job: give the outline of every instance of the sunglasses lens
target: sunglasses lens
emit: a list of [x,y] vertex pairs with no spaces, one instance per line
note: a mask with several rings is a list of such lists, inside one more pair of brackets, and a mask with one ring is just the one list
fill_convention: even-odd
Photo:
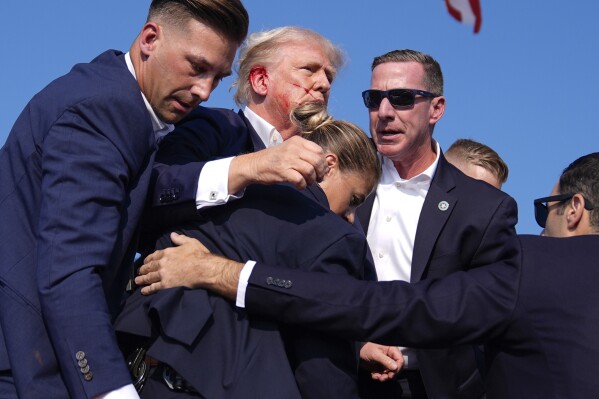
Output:
[[363,93],[363,98],[365,106],[370,109],[376,109],[379,107],[382,100],[383,96],[381,92],[377,90],[368,90]]
[[406,107],[414,105],[415,97],[414,93],[408,90],[397,89],[395,90],[390,90],[388,96],[389,101],[393,106],[402,107]]
[[546,223],[548,215],[548,210],[545,204],[541,203],[536,203],[535,206],[535,219],[539,226],[543,228],[545,228]]

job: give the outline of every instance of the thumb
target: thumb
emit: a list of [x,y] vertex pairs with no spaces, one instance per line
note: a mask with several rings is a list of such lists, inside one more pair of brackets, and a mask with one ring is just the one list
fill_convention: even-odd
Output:
[[172,243],[178,246],[184,244],[190,240],[192,240],[192,239],[184,235],[176,233],[177,232],[172,232],[170,236]]

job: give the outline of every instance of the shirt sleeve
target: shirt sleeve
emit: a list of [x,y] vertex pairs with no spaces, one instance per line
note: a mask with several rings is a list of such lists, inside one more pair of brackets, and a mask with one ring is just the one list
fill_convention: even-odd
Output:
[[247,261],[242,269],[240,273],[237,292],[236,305],[241,308],[245,308],[245,296],[246,290],[250,276],[256,263],[255,261]]
[[228,189],[228,178],[230,165],[233,157],[231,157],[208,162],[206,163],[200,173],[198,180],[198,186],[196,194],[196,205],[197,209],[225,204],[230,200],[238,199],[243,196],[244,190],[240,191],[239,193],[229,194]]

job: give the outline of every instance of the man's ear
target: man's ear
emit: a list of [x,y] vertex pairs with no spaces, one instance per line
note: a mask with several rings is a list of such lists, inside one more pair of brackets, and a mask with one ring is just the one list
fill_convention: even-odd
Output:
[[444,113],[445,109],[445,104],[446,104],[444,96],[440,96],[432,99],[431,102],[431,106],[430,119],[429,123],[433,125],[440,120]]
[[162,31],[160,26],[154,22],[147,22],[143,27],[140,34],[139,44],[142,55],[146,57],[149,56],[156,46],[156,44],[162,35]]
[[573,231],[582,228],[586,228],[583,225],[582,227],[585,210],[584,206],[585,204],[585,200],[581,194],[575,194],[572,198],[570,202],[566,207],[565,213],[568,230]]
[[259,65],[255,65],[257,66],[252,67],[249,73],[249,77],[248,79],[254,92],[259,95],[264,96],[268,93],[269,79],[266,67]]

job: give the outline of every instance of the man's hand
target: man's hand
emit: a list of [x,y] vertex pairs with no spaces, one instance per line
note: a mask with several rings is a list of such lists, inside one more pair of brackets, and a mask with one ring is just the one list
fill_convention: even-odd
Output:
[[370,371],[372,379],[383,382],[394,378],[404,365],[404,360],[401,351],[396,346],[384,346],[368,342],[363,345],[360,351],[360,366],[365,369]]
[[237,156],[232,160],[229,171],[229,193],[236,193],[253,183],[266,184],[272,184],[286,182],[293,184],[296,188],[301,189],[314,182],[322,180],[328,168],[322,147],[312,142],[297,136],[288,139],[278,146],[248,154]]
[[192,288],[203,288],[211,290],[231,299],[235,299],[240,272],[243,264],[212,254],[196,239],[175,233],[171,233],[171,240],[176,246],[162,250],[156,251],[145,258],[143,266],[139,270],[139,275],[135,279],[136,285],[146,285],[140,291],[145,295],[152,294],[160,290],[180,286]]

